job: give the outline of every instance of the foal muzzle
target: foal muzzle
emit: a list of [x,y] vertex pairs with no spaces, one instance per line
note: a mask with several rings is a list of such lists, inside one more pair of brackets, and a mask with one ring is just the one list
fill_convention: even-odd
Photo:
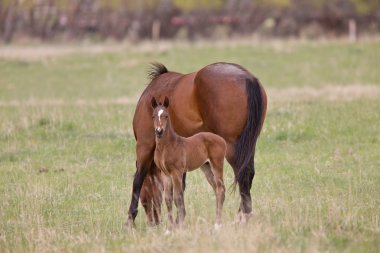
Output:
[[161,138],[162,137],[164,132],[162,128],[156,128],[155,131],[156,136],[159,138]]

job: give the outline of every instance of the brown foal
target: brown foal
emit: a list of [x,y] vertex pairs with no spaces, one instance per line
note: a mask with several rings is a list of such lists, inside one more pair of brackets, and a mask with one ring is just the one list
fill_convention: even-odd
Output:
[[216,216],[215,225],[219,226],[221,222],[222,209],[225,197],[225,188],[223,180],[223,171],[224,159],[227,147],[225,140],[221,137],[215,134],[207,132],[201,132],[190,137],[186,138],[180,136],[176,134],[172,127],[167,109],[169,105],[169,101],[166,96],[163,104],[158,104],[154,96],[151,101],[153,109],[153,121],[155,133],[156,146],[154,154],[154,162],[160,168],[164,175],[165,200],[168,210],[168,218],[170,226],[174,224],[172,210],[172,206],[173,196],[177,211],[176,223],[182,224],[185,217],[185,209],[183,192],[183,175],[188,171],[192,171],[201,167],[208,181],[213,188],[216,196]]

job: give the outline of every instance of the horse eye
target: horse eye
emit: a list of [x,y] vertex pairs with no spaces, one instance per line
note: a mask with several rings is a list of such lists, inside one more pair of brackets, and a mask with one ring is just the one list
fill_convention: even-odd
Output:
[[165,119],[168,119],[168,116],[165,116]]

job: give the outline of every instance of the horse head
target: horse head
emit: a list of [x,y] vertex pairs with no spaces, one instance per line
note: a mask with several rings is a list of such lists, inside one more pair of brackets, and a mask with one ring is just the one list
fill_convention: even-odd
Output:
[[169,114],[167,110],[167,109],[169,105],[169,100],[165,95],[164,103],[157,103],[157,101],[155,97],[152,98],[151,102],[153,110],[153,115],[152,117],[156,136],[159,138],[162,138],[169,124]]

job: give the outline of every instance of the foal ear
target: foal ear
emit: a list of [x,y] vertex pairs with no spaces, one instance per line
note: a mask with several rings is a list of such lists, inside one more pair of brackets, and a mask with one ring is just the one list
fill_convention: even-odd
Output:
[[156,108],[158,105],[155,97],[152,97],[151,104],[153,108]]
[[164,107],[168,108],[169,104],[169,100],[168,97],[165,96],[164,102],[163,106],[164,104]]

